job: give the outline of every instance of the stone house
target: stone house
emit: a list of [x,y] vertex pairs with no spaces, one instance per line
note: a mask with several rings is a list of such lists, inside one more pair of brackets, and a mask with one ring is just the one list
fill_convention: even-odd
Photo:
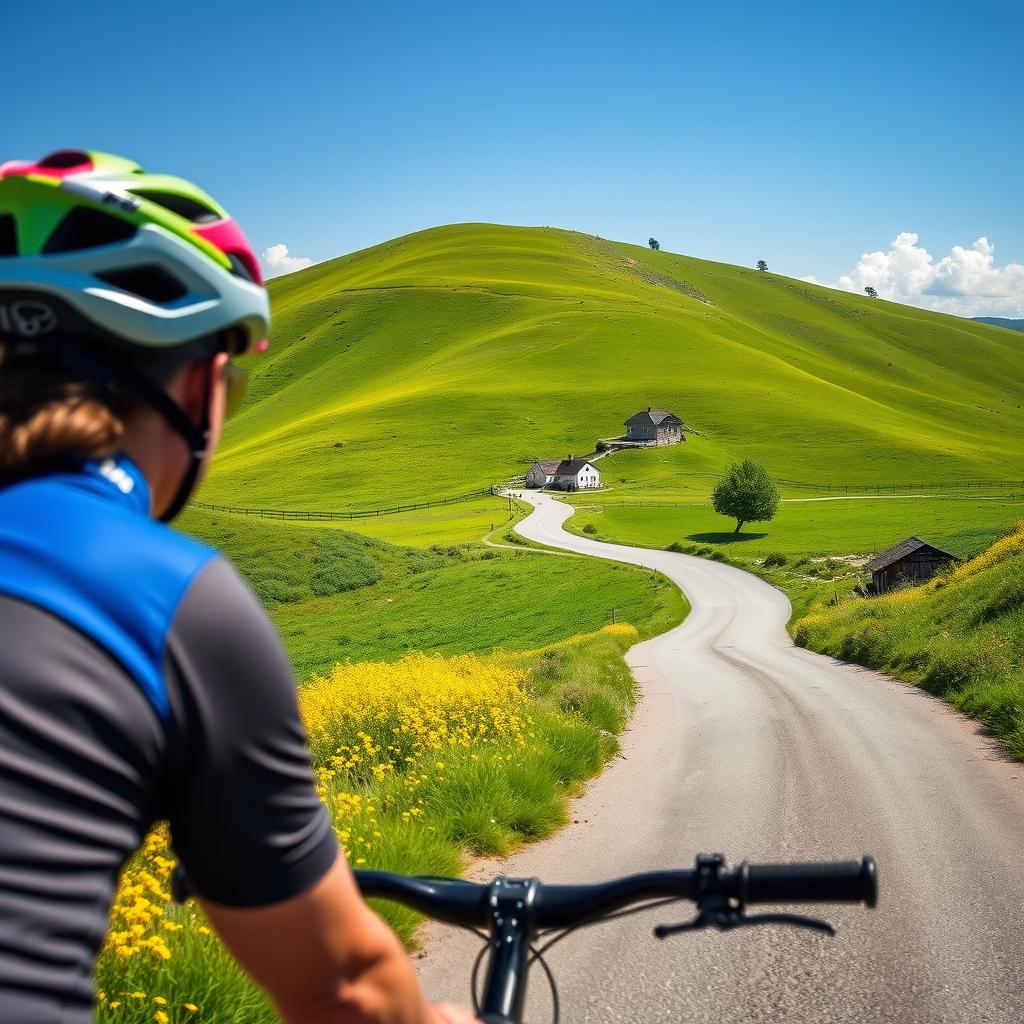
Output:
[[657,445],[665,445],[678,443],[684,440],[682,420],[670,411],[648,407],[646,411],[641,411],[625,421],[627,440]]
[[543,488],[551,483],[560,464],[559,460],[548,461],[540,460],[533,463],[525,476],[526,486],[532,488]]

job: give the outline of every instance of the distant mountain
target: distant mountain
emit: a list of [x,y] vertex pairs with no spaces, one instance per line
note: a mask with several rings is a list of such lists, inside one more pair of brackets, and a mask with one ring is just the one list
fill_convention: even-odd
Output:
[[1024,332],[1024,319],[1013,319],[994,317],[973,317],[972,320],[1012,330]]

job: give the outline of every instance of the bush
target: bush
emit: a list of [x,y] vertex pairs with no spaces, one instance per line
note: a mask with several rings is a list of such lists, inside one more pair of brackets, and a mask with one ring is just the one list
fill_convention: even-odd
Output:
[[774,552],[768,555],[764,560],[763,565],[768,568],[779,567],[786,565],[788,560],[785,554]]
[[598,530],[596,526],[591,523],[587,523],[582,529],[582,533],[593,536],[597,534]]

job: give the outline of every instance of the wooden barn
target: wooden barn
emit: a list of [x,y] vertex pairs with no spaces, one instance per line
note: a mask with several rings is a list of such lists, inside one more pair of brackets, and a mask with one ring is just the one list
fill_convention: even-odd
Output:
[[956,556],[917,537],[912,536],[868,561],[865,568],[872,573],[871,591],[879,595],[900,586],[921,584],[932,578],[936,573],[959,560]]
[[667,445],[684,441],[682,420],[677,416],[666,410],[649,408],[645,411],[639,412],[625,421],[627,441],[644,442],[657,445]]

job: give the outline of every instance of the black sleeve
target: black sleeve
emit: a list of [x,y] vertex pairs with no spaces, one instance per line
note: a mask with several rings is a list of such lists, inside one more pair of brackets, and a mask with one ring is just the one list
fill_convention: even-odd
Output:
[[254,595],[224,560],[216,559],[199,572],[180,605],[168,637],[167,670],[175,722],[166,800],[173,844],[198,894],[215,902],[237,907],[266,905],[302,893],[322,877],[338,856],[338,844],[327,813],[314,789],[304,731],[298,713],[295,681],[278,637]]

